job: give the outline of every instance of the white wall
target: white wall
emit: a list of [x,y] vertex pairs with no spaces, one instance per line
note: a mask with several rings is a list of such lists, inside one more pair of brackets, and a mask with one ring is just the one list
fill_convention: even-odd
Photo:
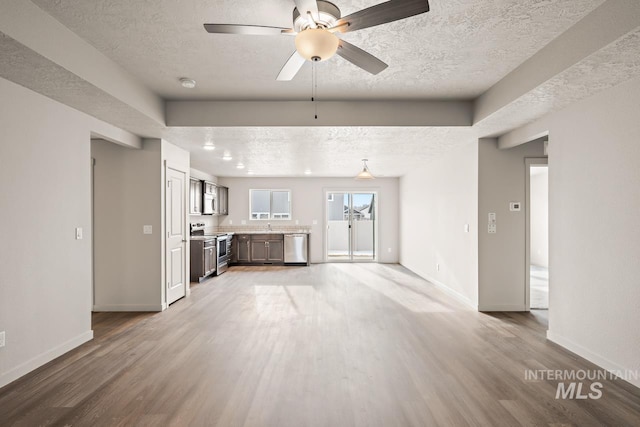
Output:
[[530,261],[532,265],[548,268],[548,255],[549,247],[548,226],[549,222],[548,213],[548,167],[531,167],[536,172],[531,174],[530,179],[530,243],[531,247],[530,256]]
[[[478,254],[477,231],[478,150],[477,143],[473,141],[442,156],[424,165],[423,169],[412,171],[400,179],[400,218],[401,264],[430,281],[443,287],[471,306],[476,307],[478,302],[477,261]],[[466,233],[464,228],[465,224],[469,224],[470,232]],[[440,271],[436,268],[440,263]]]
[[[243,219],[249,225],[266,225],[270,222],[272,226],[283,225],[294,225],[296,219],[301,226],[311,226],[310,257],[312,263],[324,262],[324,251],[325,191],[330,190],[346,191],[352,189],[378,191],[378,215],[379,223],[378,233],[379,261],[385,263],[398,263],[399,240],[398,235],[398,178],[380,178],[373,181],[360,181],[350,178],[233,178],[219,177],[219,184],[229,187],[229,216],[219,218],[220,226],[234,225],[240,225]],[[292,193],[292,220],[249,220],[249,189],[268,189],[290,189]]]
[[[526,225],[525,210],[510,212],[510,202],[519,202],[524,205],[526,192],[525,183],[527,169],[525,163],[525,157],[544,157],[544,150],[542,141],[532,142],[509,149],[498,149],[497,139],[480,139],[479,144],[478,189],[478,228],[479,232],[478,245],[478,266],[479,310],[484,311],[525,311],[526,270],[525,261],[525,229]],[[488,216],[489,212],[497,214],[497,234],[488,234]]]
[[[640,227],[637,222],[640,209],[640,110],[640,79],[637,78],[579,102],[505,136],[507,141],[522,140],[545,130],[549,130],[550,287],[549,338],[605,368],[640,370],[640,291]],[[632,381],[637,387],[640,381]]]
[[[129,142],[137,140],[134,136],[10,82],[0,78],[0,227],[3,243],[0,253],[0,331],[6,331],[6,346],[0,349],[0,387],[86,341],[91,339],[91,187],[90,136],[92,131],[117,140],[124,135]],[[83,240],[75,240],[75,227],[83,227]]]
[[[161,146],[158,140],[144,141],[142,150],[130,149],[102,140],[93,140],[91,144],[91,155],[95,159],[94,174],[94,236],[95,256],[94,279],[94,311],[161,311],[161,260],[159,253],[162,239],[160,190],[161,182]],[[152,235],[143,234],[143,225],[152,225]]]

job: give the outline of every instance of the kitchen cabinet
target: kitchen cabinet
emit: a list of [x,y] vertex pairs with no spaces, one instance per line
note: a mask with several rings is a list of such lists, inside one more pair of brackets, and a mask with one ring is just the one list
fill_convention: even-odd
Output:
[[218,195],[218,215],[228,215],[228,187],[220,186],[217,187]]
[[234,236],[236,243],[236,258],[233,260],[238,264],[282,264],[284,261],[284,238],[282,234],[238,234]]
[[283,234],[257,234],[251,236],[251,251],[250,253],[251,263],[257,263],[274,264],[283,263],[284,257]]
[[234,236],[235,244],[235,249],[233,253],[234,261],[238,263],[251,263],[250,252],[251,236],[247,234],[242,234]]
[[197,214],[202,214],[202,181],[193,178],[190,179],[189,204],[189,213],[199,215]]
[[191,240],[190,247],[190,278],[192,282],[200,281],[204,278],[216,272],[217,264],[216,238],[212,238],[210,239],[200,240]]

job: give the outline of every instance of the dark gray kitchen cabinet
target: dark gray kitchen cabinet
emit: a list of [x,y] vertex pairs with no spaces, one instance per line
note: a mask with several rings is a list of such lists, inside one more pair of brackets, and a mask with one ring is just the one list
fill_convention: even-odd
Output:
[[234,235],[235,245],[235,250],[233,251],[234,261],[240,264],[245,263],[251,263],[250,250],[251,240],[251,236],[247,234]]
[[193,178],[190,179],[189,202],[189,213],[197,215],[202,214],[202,181]]

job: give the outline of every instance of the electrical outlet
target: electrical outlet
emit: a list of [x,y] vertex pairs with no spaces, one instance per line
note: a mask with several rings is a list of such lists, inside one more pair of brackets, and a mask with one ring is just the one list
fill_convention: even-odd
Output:
[[465,233],[469,233],[470,231],[470,226],[469,224],[465,224],[464,227],[464,229]]
[[438,263],[437,262],[436,267],[437,271],[440,271],[440,264]]
[[312,222],[313,225],[317,225],[318,223],[318,221],[314,219]]
[[75,229],[75,235],[76,240],[82,240],[83,238],[83,229],[79,227]]
[[241,220],[241,225],[246,225],[246,220]]
[[297,224],[298,226],[299,222],[296,218],[295,223],[296,226]]
[[152,225],[144,225],[143,228],[143,234],[147,234],[148,235],[152,234]]
[[0,348],[5,346],[5,331],[1,331],[3,332],[0,332]]
[[232,225],[233,224],[233,220],[229,220],[229,225]]

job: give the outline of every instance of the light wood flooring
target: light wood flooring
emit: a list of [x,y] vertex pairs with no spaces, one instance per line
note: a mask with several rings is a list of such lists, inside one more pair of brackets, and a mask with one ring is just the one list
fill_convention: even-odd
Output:
[[191,297],[176,302],[166,312],[149,314],[100,313],[94,315],[95,339],[0,390],[0,426],[117,426],[495,426],[542,425],[565,426],[640,426],[640,390],[620,380],[604,382],[603,397],[597,400],[555,400],[556,381],[524,381],[525,369],[596,369],[593,365],[545,339],[546,313],[482,314],[467,308],[400,266],[375,264],[326,264],[307,267],[234,267],[225,274],[193,286]]

